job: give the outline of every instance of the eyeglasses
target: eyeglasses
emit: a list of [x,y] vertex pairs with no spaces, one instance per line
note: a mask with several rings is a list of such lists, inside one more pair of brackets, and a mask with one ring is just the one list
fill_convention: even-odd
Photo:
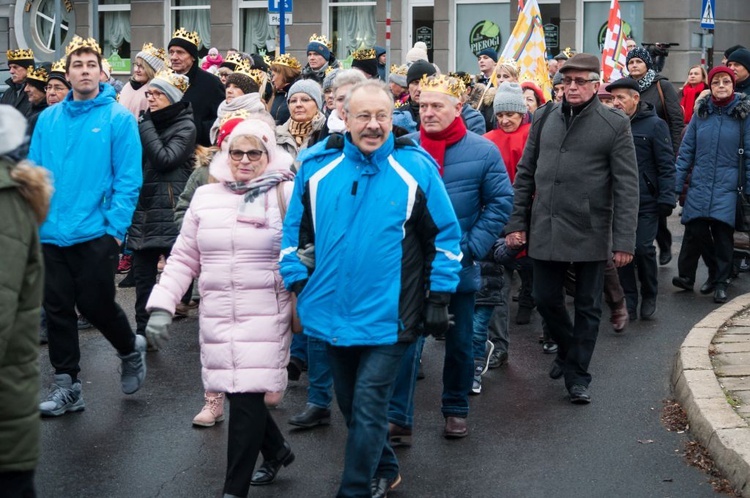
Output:
[[718,80],[720,79],[715,79],[711,82],[711,86],[733,86],[732,83],[731,79],[727,78],[728,79],[724,79]]
[[156,99],[164,96],[165,94],[161,92],[155,91],[146,91],[144,94],[147,99],[152,97]]
[[251,161],[256,161],[260,159],[265,152],[260,150],[255,149],[244,151],[238,149],[234,149],[229,151],[229,155],[233,161],[241,161],[244,155]]
[[136,69],[143,69],[144,67],[144,65],[140,63],[137,62],[133,64],[133,67]]
[[564,85],[568,86],[574,83],[578,86],[582,86],[590,82],[596,81],[600,81],[598,79],[594,79],[574,78],[566,77],[562,79]]
[[64,86],[53,85],[49,85],[44,87],[45,92],[51,92],[49,91],[55,92],[64,91],[68,91],[68,88]]
[[381,124],[385,123],[391,119],[391,115],[387,113],[379,113],[375,115],[363,113],[364,114],[358,114],[353,117],[355,121],[361,124],[369,124],[373,118],[379,123]]
[[293,97],[289,100],[288,104],[291,105],[302,104],[306,104],[313,101],[313,99],[309,97],[305,96],[301,96],[299,97]]

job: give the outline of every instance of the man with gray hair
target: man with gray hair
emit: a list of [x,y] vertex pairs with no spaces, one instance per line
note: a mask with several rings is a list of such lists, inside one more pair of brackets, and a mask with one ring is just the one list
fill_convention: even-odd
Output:
[[460,228],[433,160],[409,139],[395,139],[392,133],[392,99],[386,85],[378,80],[370,80],[353,86],[344,102],[347,135],[333,134],[323,142],[301,152],[298,158],[301,163],[284,224],[280,268],[286,287],[298,296],[297,309],[306,335],[326,343],[337,400],[348,428],[343,476],[337,497],[383,497],[401,481],[397,458],[387,439],[388,425],[387,410],[399,364],[406,349],[422,334],[423,328],[440,334],[449,328],[448,306],[444,299],[456,290],[461,263]]
[[[540,313],[549,327],[551,337],[558,345],[558,352],[549,374],[552,379],[563,377],[572,403],[585,404],[590,402],[589,386],[591,379],[588,369],[595,345],[601,316],[601,302],[606,261],[611,258],[617,267],[623,267],[633,260],[638,209],[638,171],[629,120],[621,111],[604,106],[597,98],[600,65],[598,56],[582,53],[570,58],[559,72],[563,74],[564,95],[562,103],[549,104],[537,110],[522,158],[518,165],[514,184],[515,196],[513,212],[506,228],[506,244],[513,249],[519,249],[528,244],[528,254],[533,260],[533,295]],[[575,274],[575,321],[571,320],[565,306],[564,282],[570,266]]]

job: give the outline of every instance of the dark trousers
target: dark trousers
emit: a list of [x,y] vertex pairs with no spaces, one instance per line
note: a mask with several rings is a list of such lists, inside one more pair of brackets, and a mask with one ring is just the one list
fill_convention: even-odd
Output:
[[410,344],[400,342],[392,345],[347,347],[327,346],[337,401],[348,428],[343,476],[337,497],[358,498],[368,498],[372,496],[370,485],[374,477],[392,478],[399,474],[398,460],[388,441],[388,406],[403,355]]
[[658,213],[639,213],[636,234],[636,243],[633,261],[627,265],[618,269],[620,282],[626,297],[628,309],[634,311],[638,308],[638,289],[636,279],[636,273],[641,286],[640,295],[644,298],[655,298],[658,290],[658,267],[654,240],[656,236],[658,225]]
[[264,393],[229,393],[226,395],[229,402],[229,417],[227,459],[227,468],[224,489],[224,493],[239,496],[247,496],[253,472],[259,453],[263,455],[264,460],[276,460],[284,457],[284,438],[266,406],[264,400]]
[[152,290],[156,283],[158,272],[158,263],[161,255],[169,256],[170,248],[146,249],[134,250],[132,254],[133,256],[132,271],[134,276],[136,297],[135,304],[136,328],[136,334],[145,335],[145,329],[149,318],[149,314],[146,310],[146,306]]
[[[520,279],[520,284],[518,302],[519,307],[535,308],[535,304],[532,296],[533,282],[533,262],[527,255],[517,260],[517,269]],[[508,285],[510,285],[510,278],[508,278]]]
[[[534,260],[534,281],[533,294],[539,312],[547,324],[551,338],[558,344],[558,352],[556,360],[563,370],[567,389],[576,384],[588,386],[592,380],[588,368],[596,343],[601,315],[601,305],[604,283],[605,261],[583,262],[572,263]],[[565,306],[564,284],[569,265],[574,273],[576,282],[574,297],[575,317],[573,322]]]
[[47,316],[50,361],[57,374],[69,374],[74,380],[79,372],[80,355],[76,307],[87,320],[102,333],[122,356],[134,351],[135,338],[127,317],[115,300],[115,286],[114,279],[118,261],[119,247],[113,237],[106,235],[96,239],[67,247],[43,244],[45,272],[44,306]]
[[727,284],[731,276],[734,245],[733,239],[734,227],[720,221],[711,219],[699,219],[688,222],[685,226],[683,240],[678,259],[678,267],[679,275],[694,282],[697,269],[698,260],[702,255],[708,267],[709,280],[717,284]]
[[0,498],[35,498],[36,496],[34,485],[34,470],[22,471],[0,472]]
[[667,221],[667,217],[657,215],[658,220],[658,224],[657,233],[655,239],[659,248],[659,252],[671,252],[672,242],[672,235],[668,228]]

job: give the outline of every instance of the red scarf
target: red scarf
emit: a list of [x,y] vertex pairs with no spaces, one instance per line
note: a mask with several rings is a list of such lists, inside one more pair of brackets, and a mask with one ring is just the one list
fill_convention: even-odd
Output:
[[683,87],[681,103],[684,114],[684,123],[687,124],[689,123],[693,114],[694,105],[698,95],[707,87],[702,81],[696,85],[688,84]]
[[421,145],[435,160],[439,166],[439,175],[443,177],[445,150],[450,146],[461,140],[466,135],[467,131],[462,119],[459,115],[450,125],[440,132],[432,133],[425,132],[424,126],[420,127],[420,137]]

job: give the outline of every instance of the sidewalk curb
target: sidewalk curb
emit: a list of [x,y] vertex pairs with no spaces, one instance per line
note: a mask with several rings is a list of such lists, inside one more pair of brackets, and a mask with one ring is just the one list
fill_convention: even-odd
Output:
[[714,371],[709,353],[709,348],[716,334],[723,325],[736,315],[750,308],[750,293],[736,298],[712,312],[694,326],[678,350],[672,374],[672,385],[675,397],[687,414],[691,434],[708,450],[715,462],[736,489],[746,498],[750,498],[750,426],[747,421],[737,414],[729,404]]

